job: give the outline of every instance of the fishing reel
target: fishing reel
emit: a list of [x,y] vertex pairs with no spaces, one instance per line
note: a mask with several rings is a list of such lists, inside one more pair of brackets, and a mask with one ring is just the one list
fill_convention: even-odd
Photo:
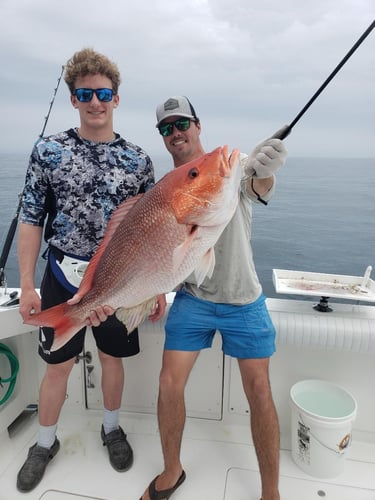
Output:
[[[15,290],[10,293],[9,294],[9,299],[4,302],[0,303],[0,307],[9,307],[14,306],[19,304],[19,302],[18,291]],[[0,288],[4,288],[4,293],[0,293],[0,297],[4,296],[4,297],[8,296],[7,289],[7,281],[5,273],[4,268],[0,268]]]
[[[0,307],[9,307],[19,305],[19,301],[18,292],[16,291],[14,291],[9,294],[9,299],[6,301],[0,304]],[[6,294],[7,293],[3,294],[6,295]]]

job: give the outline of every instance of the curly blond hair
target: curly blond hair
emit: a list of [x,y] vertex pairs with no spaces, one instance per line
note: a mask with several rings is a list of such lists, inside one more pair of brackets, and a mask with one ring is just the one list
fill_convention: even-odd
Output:
[[64,79],[72,95],[74,94],[75,88],[75,83],[78,78],[90,75],[95,75],[99,74],[108,77],[111,81],[114,94],[118,94],[118,88],[121,82],[120,72],[116,64],[112,62],[105,56],[97,52],[90,48],[85,48],[75,53],[67,62],[65,69]]

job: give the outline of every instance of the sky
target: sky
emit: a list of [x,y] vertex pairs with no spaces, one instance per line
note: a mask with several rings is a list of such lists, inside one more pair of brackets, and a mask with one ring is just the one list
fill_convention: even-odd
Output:
[[[208,151],[224,144],[248,153],[259,142],[293,120],[375,19],[375,0],[146,0],[142,1],[100,0],[0,0],[0,109],[3,117],[0,138],[0,153],[17,152],[28,154],[46,123],[45,135],[79,125],[77,111],[72,108],[66,84],[60,76],[63,65],[78,50],[88,46],[105,54],[118,65],[121,73],[120,106],[115,111],[115,130],[129,140],[141,146],[153,157],[167,155],[155,125],[156,105],[174,95],[187,95],[192,102],[201,121],[203,146]],[[290,157],[375,158],[375,28],[350,58],[295,126],[285,141]],[[47,122],[46,118],[51,102],[52,106]]]

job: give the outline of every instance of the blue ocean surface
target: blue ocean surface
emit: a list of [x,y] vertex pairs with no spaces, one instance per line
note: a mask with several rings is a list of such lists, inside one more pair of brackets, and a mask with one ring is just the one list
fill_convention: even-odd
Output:
[[[374,270],[371,277],[375,279],[375,159],[288,158],[287,164],[278,172],[276,192],[268,206],[254,204],[253,217],[252,243],[256,268],[266,296],[288,298],[276,294],[272,280],[272,268],[357,276],[362,276],[370,264]],[[3,246],[18,203],[18,195],[22,190],[29,154],[0,154],[0,252]],[[19,280],[16,252],[17,232],[5,268],[8,286],[18,286]],[[167,155],[165,158],[154,158],[155,169],[157,180],[173,166]],[[36,281],[38,285],[42,277],[45,263],[40,257],[38,264]]]

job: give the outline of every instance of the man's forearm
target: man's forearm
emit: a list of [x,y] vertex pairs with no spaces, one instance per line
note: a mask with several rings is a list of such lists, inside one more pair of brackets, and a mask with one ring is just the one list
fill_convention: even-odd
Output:
[[42,227],[29,225],[29,224],[20,223],[18,235],[18,258],[20,278],[20,285],[21,289],[28,289],[35,288],[34,279],[36,264],[40,252],[42,233]]

